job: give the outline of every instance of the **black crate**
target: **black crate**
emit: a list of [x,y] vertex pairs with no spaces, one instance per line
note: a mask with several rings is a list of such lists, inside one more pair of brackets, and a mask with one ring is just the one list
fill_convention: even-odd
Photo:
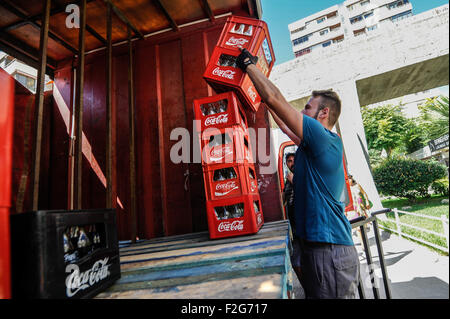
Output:
[[[89,210],[67,211],[62,210],[26,212],[21,214],[11,215],[11,230],[12,298],[91,298],[113,284],[120,276],[120,268],[119,253],[116,223],[116,213],[114,209],[103,209],[99,210]],[[75,249],[70,253],[65,253],[65,248],[70,247],[69,243],[63,239],[68,230],[72,230],[75,237],[77,227],[81,244],[89,241],[92,245],[82,248],[71,247]],[[74,237],[68,239],[73,241]]]

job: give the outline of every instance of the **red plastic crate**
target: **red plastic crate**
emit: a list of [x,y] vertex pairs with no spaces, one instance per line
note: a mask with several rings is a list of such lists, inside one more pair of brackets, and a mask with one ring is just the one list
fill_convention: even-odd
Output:
[[236,16],[233,16],[228,18],[217,44],[217,47],[234,50],[239,53],[239,48],[245,48],[254,55],[258,55],[259,59],[258,63],[262,68],[263,73],[268,77],[275,61],[274,57],[274,53],[267,25],[264,21],[256,19]]
[[257,111],[261,102],[261,99],[248,75],[244,73],[234,64],[230,66],[221,66],[222,62],[220,62],[221,56],[228,56],[234,59],[240,54],[238,52],[217,47],[215,48],[204,75],[204,78],[211,87],[218,93],[225,92],[225,91],[234,90],[243,104],[255,112]]
[[264,219],[259,195],[245,195],[241,196],[222,200],[207,201],[206,205],[207,209],[207,215],[210,238],[212,239],[237,236],[257,233],[264,223]]
[[[266,76],[269,76],[275,61],[273,50],[266,24],[262,21],[249,18],[237,17],[230,17],[227,21],[220,38],[212,54],[203,77],[212,88],[218,93],[234,90],[244,105],[256,112],[261,102],[261,98],[254,87],[248,75],[241,71],[235,64],[236,57],[240,54],[239,47],[244,47],[248,49],[250,53],[259,57],[257,65]],[[235,30],[237,25],[242,25],[246,24],[248,29],[252,25],[252,35],[246,36],[242,33],[240,38],[235,37]],[[244,34],[246,29],[242,28]]]
[[203,165],[218,164],[241,164],[256,163],[253,156],[248,132],[244,130],[239,126],[226,127],[228,128],[218,129],[214,128],[208,129],[199,134],[201,150],[201,159]]
[[221,128],[230,127],[234,125],[239,125],[246,131],[248,127],[245,113],[242,108],[242,106],[235,93],[231,91],[225,93],[204,98],[194,100],[194,111],[195,115],[197,132],[201,132],[208,128]]
[[247,195],[251,194],[255,195],[259,194],[255,168],[253,164],[223,164],[219,165],[208,165],[203,167],[203,173],[204,177],[206,200],[216,200],[230,198],[237,196]]

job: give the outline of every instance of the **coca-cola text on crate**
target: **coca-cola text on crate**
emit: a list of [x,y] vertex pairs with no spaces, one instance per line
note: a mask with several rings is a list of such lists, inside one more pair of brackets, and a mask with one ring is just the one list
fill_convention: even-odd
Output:
[[212,239],[244,235],[257,233],[263,224],[264,222],[263,214],[261,208],[259,195],[250,195],[238,196],[233,198],[221,200],[207,201],[207,215],[210,238]]
[[203,131],[200,135],[201,156],[203,165],[213,164],[236,163],[240,164],[249,163],[255,163],[250,144],[250,138],[248,132],[243,130],[240,126],[234,126],[221,129],[212,129]]
[[116,211],[112,209],[96,209],[71,211],[60,210],[27,212],[20,214],[13,215],[11,219],[12,257],[13,272],[12,276],[13,286],[13,298],[24,298],[28,299],[45,298],[57,299],[66,298],[91,298],[112,285],[120,276],[120,262],[117,236]]
[[252,164],[236,164],[231,164],[209,165],[203,167],[203,171],[205,187],[206,200],[215,200],[228,198],[250,194],[258,195],[258,185],[254,165]]
[[204,74],[204,78],[213,89],[218,93],[220,93],[232,90],[236,93],[240,101],[248,108],[256,112],[261,102],[261,98],[254,87],[248,75],[237,67],[235,61],[240,52],[239,51],[220,48],[216,47],[211,57],[210,61]]
[[197,132],[201,132],[208,128],[222,128],[231,127],[235,125],[240,125],[246,132],[247,128],[247,120],[241,104],[235,93],[231,91],[228,92],[208,97],[194,100],[194,110],[195,118],[197,120]]

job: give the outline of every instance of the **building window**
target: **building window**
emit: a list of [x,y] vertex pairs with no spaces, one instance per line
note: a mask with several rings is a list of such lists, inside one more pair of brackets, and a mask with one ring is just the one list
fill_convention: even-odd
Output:
[[394,2],[393,2],[386,5],[389,10],[397,8],[409,3],[409,0],[399,0]]
[[328,29],[323,29],[325,30],[320,31],[320,35],[322,36],[328,33],[329,32]]
[[297,57],[307,54],[311,52],[311,49],[309,48],[308,48],[295,52],[295,57]]
[[291,30],[291,34],[292,34],[302,31],[306,29],[305,25],[304,27],[301,27],[296,29],[292,31]]
[[351,24],[357,23],[358,22],[364,19],[363,18],[363,17],[364,16],[361,15],[351,18],[350,19]]
[[14,57],[7,55],[0,61],[0,66],[3,68],[7,68],[10,64],[16,60]]
[[378,26],[376,25],[372,25],[374,26],[367,27],[367,31],[371,31],[377,29]]
[[332,18],[337,17],[337,11],[334,12],[327,15],[327,19],[331,19]]
[[24,75],[19,73],[15,73],[14,76],[15,79],[29,90],[34,92],[36,89],[35,84],[36,86],[36,80],[33,78],[29,76]]
[[366,19],[374,15],[373,11],[369,12],[365,14],[364,15],[365,20]]
[[359,35],[365,34],[365,28],[363,28],[359,30],[355,30],[354,33],[355,38],[357,36],[361,36]]
[[364,0],[366,1],[362,1],[360,4],[361,6],[365,6],[369,4],[370,2],[370,0]]
[[297,39],[295,39],[293,40],[293,44],[294,46],[308,41],[309,39],[309,35],[301,37]]
[[326,18],[324,17],[320,18],[317,20],[317,22],[318,24],[324,22]]
[[339,30],[340,26],[340,24],[337,24],[329,27],[330,31],[335,31]]
[[410,9],[409,11],[403,12],[403,13],[392,16],[391,19],[392,22],[396,22],[402,20],[411,16],[412,16],[412,12]]
[[351,5],[346,8],[350,11],[352,11],[354,9],[354,5]]
[[331,40],[323,43],[322,42],[322,47],[326,47],[331,45]]
[[337,38],[333,39],[333,43],[338,43],[343,41],[344,40],[344,36],[343,35]]

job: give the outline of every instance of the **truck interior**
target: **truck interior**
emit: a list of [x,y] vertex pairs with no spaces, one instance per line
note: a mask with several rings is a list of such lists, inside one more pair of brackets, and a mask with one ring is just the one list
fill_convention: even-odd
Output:
[[[37,94],[26,92],[18,82],[14,100],[14,150],[11,204],[11,214],[40,209],[83,209],[116,208],[119,240],[160,237],[206,230],[205,199],[201,165],[197,163],[174,164],[170,159],[170,149],[176,141],[170,139],[171,130],[178,127],[193,131],[193,100],[216,94],[201,77],[227,18],[232,15],[261,18],[261,1],[251,0],[157,0],[153,1],[101,0],[71,1],[63,0],[41,1],[17,1],[5,0],[0,3],[0,50],[38,69]],[[276,172],[272,175],[259,176],[265,186],[261,193],[261,200],[267,221],[283,219],[278,179]],[[250,127],[271,128],[263,107],[259,112],[246,111]],[[46,73],[53,82],[53,89],[43,92],[40,82]],[[191,136],[190,149],[192,158],[198,147],[195,137]],[[76,18],[79,13],[79,26]]]

